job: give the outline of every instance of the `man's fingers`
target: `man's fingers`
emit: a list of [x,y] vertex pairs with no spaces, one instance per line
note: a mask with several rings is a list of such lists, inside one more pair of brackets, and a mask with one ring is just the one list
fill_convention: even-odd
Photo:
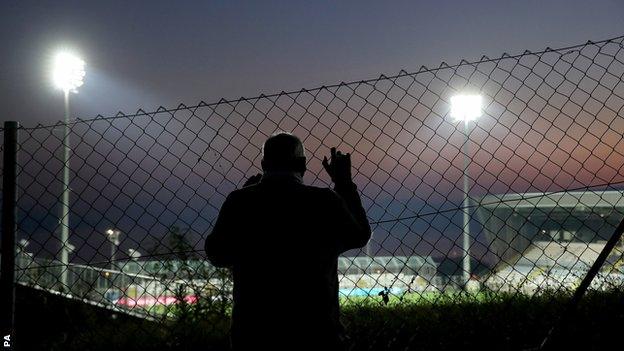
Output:
[[331,176],[329,177],[333,177],[333,171],[330,164],[329,163],[327,159],[327,157],[324,157],[322,164],[327,173]]

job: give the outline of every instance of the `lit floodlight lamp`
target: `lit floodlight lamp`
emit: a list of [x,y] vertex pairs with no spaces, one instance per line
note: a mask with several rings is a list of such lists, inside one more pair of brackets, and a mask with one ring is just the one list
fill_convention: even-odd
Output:
[[108,236],[109,241],[115,245],[119,245],[119,239],[121,232],[121,231],[114,229],[107,229],[106,232],[107,238]]
[[482,95],[466,95],[462,94],[451,97],[451,108],[450,115],[457,121],[462,121],[466,122],[474,120],[482,114]]
[[134,249],[130,249],[132,248],[128,249],[128,256],[133,259],[136,260],[138,260],[141,256],[141,254],[138,250]]
[[56,87],[67,93],[71,92],[77,93],[77,88],[83,85],[83,79],[85,75],[85,62],[77,56],[67,52],[62,52],[57,54],[54,61],[53,76],[53,81]]
[[29,245],[29,240],[25,239],[20,239],[18,243],[18,245],[23,248],[24,248]]

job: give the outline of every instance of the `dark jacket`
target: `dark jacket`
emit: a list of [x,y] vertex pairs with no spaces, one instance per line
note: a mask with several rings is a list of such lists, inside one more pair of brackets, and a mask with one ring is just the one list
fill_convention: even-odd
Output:
[[371,230],[355,184],[339,186],[334,190],[304,185],[293,177],[264,177],[259,184],[232,191],[223,204],[216,223],[205,244],[207,258],[217,267],[231,267],[234,281],[232,331],[232,344],[237,349],[264,349],[260,347],[298,346],[331,348],[344,332],[339,320],[337,258],[342,252],[364,246],[370,238]]

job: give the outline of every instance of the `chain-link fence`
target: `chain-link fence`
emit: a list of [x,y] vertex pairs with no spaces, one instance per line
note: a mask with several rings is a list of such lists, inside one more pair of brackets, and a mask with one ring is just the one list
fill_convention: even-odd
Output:
[[[216,269],[203,259],[203,244],[228,193],[241,186],[250,175],[260,172],[261,147],[266,138],[279,130],[292,132],[304,141],[308,162],[304,183],[325,187],[330,184],[320,162],[332,146],[351,153],[355,179],[374,233],[366,247],[348,252],[339,259],[340,298],[343,304],[373,304],[446,303],[470,298],[476,301],[498,294],[533,296],[576,289],[624,217],[623,169],[624,37],[559,49],[511,55],[431,68],[423,67],[417,72],[289,92],[164,109],[46,125],[19,126],[16,279],[18,284],[56,292],[165,322],[181,305],[228,309],[232,286],[228,270]],[[622,290],[624,279],[621,241],[608,256],[589,288],[597,291]],[[481,115],[471,122],[452,119],[451,109],[472,108],[450,99],[457,94],[481,95]],[[69,193],[67,207],[63,206],[65,192]],[[69,170],[67,187],[62,173]],[[67,146],[69,162],[63,157]]]

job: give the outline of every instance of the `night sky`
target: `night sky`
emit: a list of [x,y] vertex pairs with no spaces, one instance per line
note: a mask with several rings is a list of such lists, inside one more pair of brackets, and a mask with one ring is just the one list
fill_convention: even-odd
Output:
[[[413,72],[423,65],[430,67],[488,56],[561,47],[624,35],[624,4],[616,1],[528,1],[503,3],[499,1],[374,2],[370,1],[315,2],[187,2],[153,1],[142,3],[65,1],[4,1],[0,7],[0,39],[5,45],[0,54],[0,117],[20,121],[24,127],[54,123],[63,117],[62,93],[52,87],[49,69],[54,52],[65,48],[81,55],[87,61],[85,83],[71,98],[72,116],[84,119],[158,108],[255,96],[396,74],[402,69]],[[189,111],[130,119],[103,120],[93,124],[77,123],[72,128],[72,192],[71,242],[81,250],[71,260],[92,262],[105,259],[108,251],[102,232],[111,226],[123,230],[122,249],[146,247],[146,241],[161,238],[174,223],[191,229],[191,242],[199,248],[224,198],[249,175],[259,170],[259,144],[277,127],[290,130],[279,109],[263,115],[263,107],[289,107],[291,95],[280,100],[260,99],[254,113],[243,103],[230,110],[226,103],[215,109],[203,107],[192,116]],[[290,124],[311,128],[295,130],[306,142],[310,170],[305,181],[324,186],[328,182],[319,165],[327,147],[339,144],[345,150],[354,150],[355,181],[359,185],[371,220],[392,220],[398,217],[458,207],[462,172],[462,132],[445,118],[446,107],[435,102],[428,110],[426,97],[418,109],[382,115],[388,104],[375,104],[372,94],[367,108],[331,114],[332,96],[349,97],[367,91],[364,85],[352,90],[322,90],[307,111],[292,112]],[[517,106],[527,90],[506,96],[496,93],[496,85],[489,88],[493,101],[471,135],[473,194],[559,190],[623,179],[621,145],[624,121],[620,115],[622,101],[612,99],[614,91],[623,92],[623,85],[593,94],[599,112],[579,114],[569,100],[582,99],[566,87],[548,102],[563,108],[540,110],[540,101],[530,100],[531,112]],[[50,235],[56,230],[60,189],[59,134],[47,128],[22,132],[21,217],[21,232],[52,257],[59,245]],[[460,233],[460,210],[407,221],[389,222],[377,227],[375,255],[449,254],[453,238]],[[455,83],[437,82],[443,101]],[[438,77],[436,72],[419,75],[420,81]],[[545,62],[553,64],[562,60],[544,55]],[[387,97],[401,97],[402,90],[387,93]],[[611,69],[617,76],[624,66],[616,65]],[[550,68],[537,68],[533,72],[547,74]],[[298,103],[312,96],[294,95]],[[328,138],[328,124],[336,127]],[[491,83],[501,74],[492,72]],[[614,43],[605,52],[619,49]]]
[[495,58],[504,52],[519,53],[526,49],[537,51],[547,46],[558,47],[613,37],[624,33],[624,3],[616,0],[503,1],[491,0],[456,1],[171,1],[7,1],[0,2],[0,41],[4,44],[0,54],[0,119],[17,120],[28,126],[37,122],[48,123],[63,119],[62,93],[51,86],[48,66],[55,51],[64,47],[82,55],[87,63],[85,83],[78,96],[72,96],[72,116],[84,118],[115,113],[120,110],[131,114],[139,108],[154,110],[160,105],[194,104],[201,100],[210,102],[225,98],[251,97],[264,93],[294,90],[397,73],[401,68],[412,72],[422,65],[436,66],[442,61],[457,63],[461,58],[476,59],[484,54]]

